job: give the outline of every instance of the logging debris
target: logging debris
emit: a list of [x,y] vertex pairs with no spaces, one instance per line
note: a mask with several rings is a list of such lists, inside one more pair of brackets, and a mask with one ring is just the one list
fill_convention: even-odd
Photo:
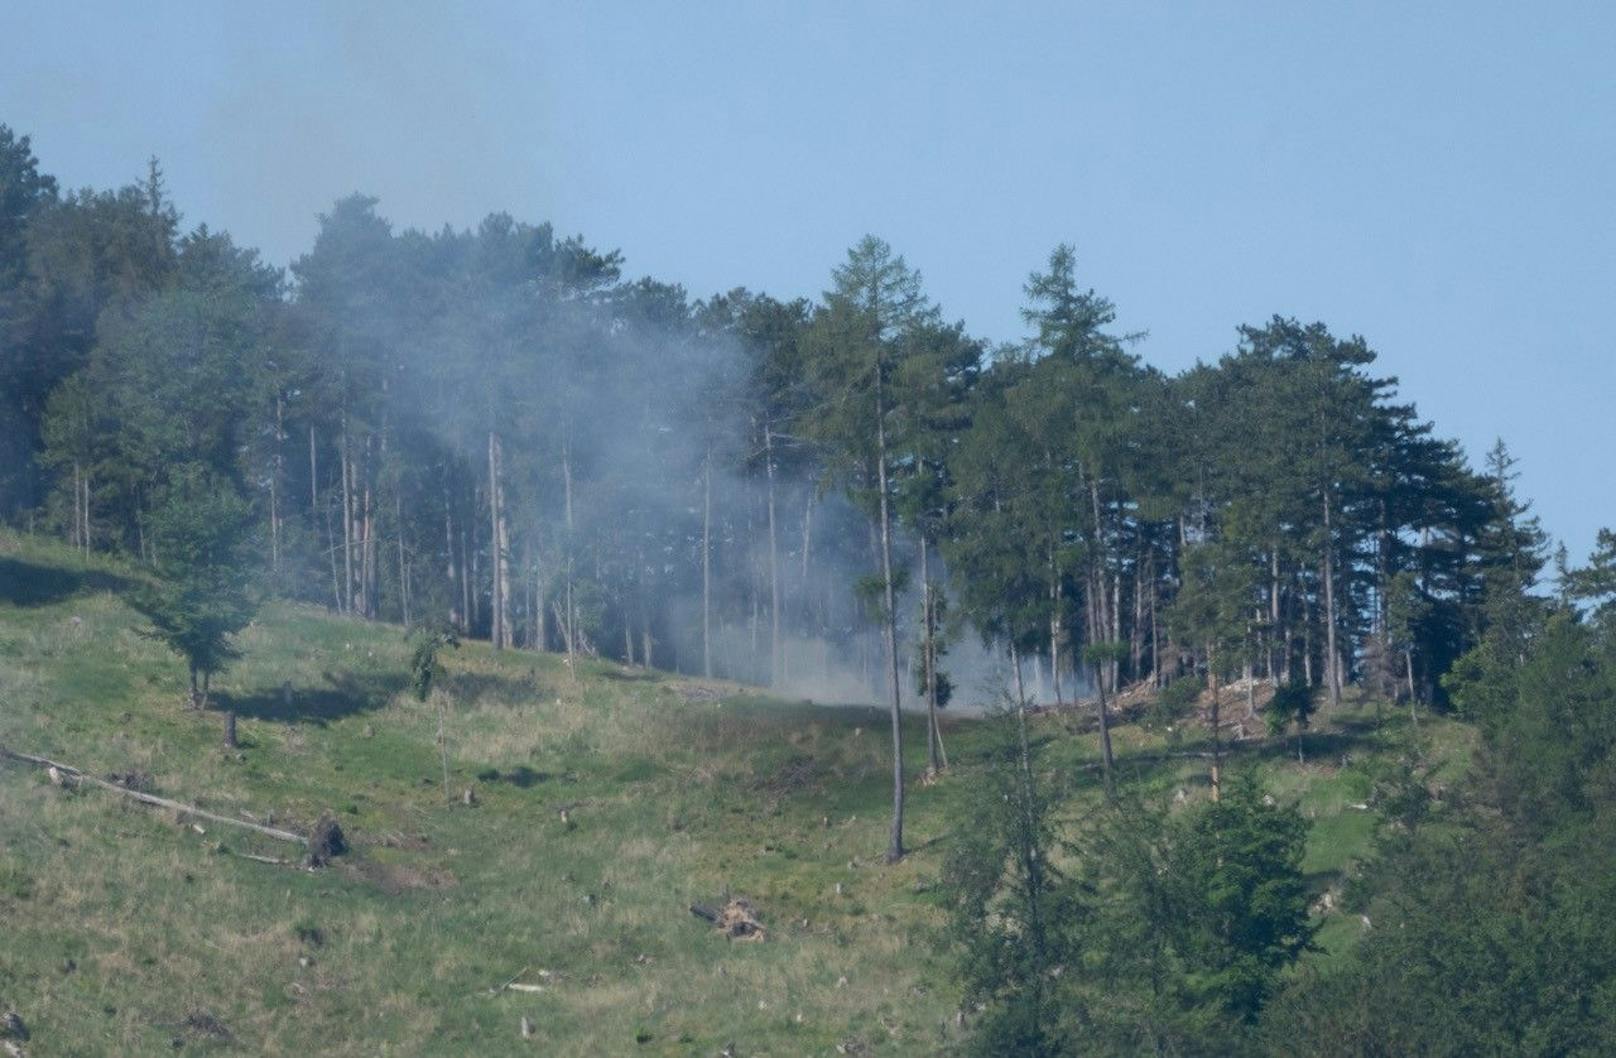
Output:
[[12,750],[0,744],[0,757],[45,768],[53,783],[66,788],[86,784],[110,791],[150,806],[165,808],[185,816],[191,816],[220,824],[244,828],[278,840],[308,845],[310,838],[292,832],[210,812],[194,806],[134,789],[90,775],[77,768],[43,757]]
[[325,866],[332,858],[348,851],[348,844],[340,827],[330,813],[326,812],[321,815],[305,841],[308,847],[307,865],[311,867]]
[[731,897],[720,907],[692,903],[689,909],[692,914],[709,922],[729,940],[762,941],[766,939],[766,929],[758,917],[755,906],[744,897]]

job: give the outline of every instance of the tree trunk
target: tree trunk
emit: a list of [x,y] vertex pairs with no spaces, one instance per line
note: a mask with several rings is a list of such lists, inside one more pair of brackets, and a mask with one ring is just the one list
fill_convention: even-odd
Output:
[[711,530],[712,508],[712,449],[709,443],[703,467],[702,581],[702,631],[703,673],[705,677],[711,679],[713,675],[711,637]]
[[929,543],[924,533],[920,535],[921,578],[923,589],[923,621],[924,625],[923,664],[926,703],[927,707],[928,755],[928,774],[935,775],[942,771],[941,740],[938,724],[934,643],[935,631],[932,587],[929,576]]
[[1209,645],[1207,649],[1208,667],[1208,681],[1212,697],[1211,720],[1213,747],[1213,761],[1211,767],[1211,792],[1213,801],[1220,801],[1221,789],[1221,739],[1220,694],[1213,650]]
[[277,393],[275,405],[276,409],[275,446],[269,485],[270,499],[271,558],[271,572],[278,575],[280,570],[280,531],[279,484],[283,472],[284,414],[282,397]]
[[505,586],[499,569],[501,558],[499,550],[502,521],[502,513],[500,509],[500,473],[499,466],[500,450],[497,432],[489,430],[487,447],[491,556],[491,625],[490,639],[493,649],[498,650],[505,646],[505,622],[509,614],[502,593]]
[[884,628],[887,648],[893,754],[893,812],[887,856],[888,862],[895,862],[903,858],[904,773],[903,769],[901,701],[897,659],[896,616],[891,554],[891,525],[888,490],[887,457],[882,369],[884,365],[878,360],[875,370],[875,412],[877,432],[877,482],[879,493],[880,538],[884,607]]
[[1061,576],[1054,557],[1054,545],[1052,540],[1048,545],[1046,562],[1050,583],[1050,597],[1051,605],[1049,629],[1052,690],[1055,708],[1059,708],[1063,698],[1061,683],[1062,597]]
[[775,478],[772,448],[772,426],[766,421],[764,425],[765,445],[765,462],[767,489],[768,556],[770,588],[771,625],[771,657],[770,680],[771,685],[778,683],[782,677],[782,651],[780,621],[780,583],[777,552]]
[[347,427],[346,414],[342,417],[340,461],[342,474],[343,536],[343,598],[341,609],[344,613],[351,612],[353,599],[353,509],[350,443]]
[[1327,486],[1323,492],[1324,533],[1325,537],[1322,564],[1324,588],[1326,647],[1327,654],[1326,671],[1329,680],[1330,703],[1333,708],[1340,706],[1342,685],[1341,660],[1336,641],[1336,613],[1334,593],[1332,514],[1329,491]]
[[1108,705],[1104,680],[1100,679],[1098,687],[1098,717],[1105,789],[1108,800],[1114,796],[1113,773],[1114,762],[1112,745],[1109,728]]
[[[1276,545],[1270,556],[1270,582],[1269,615],[1270,627],[1268,635],[1268,674],[1271,685],[1277,688],[1279,681],[1274,659],[1274,645],[1276,637],[1279,633],[1281,621],[1279,563],[1278,549]],[[1288,655],[1285,663],[1288,668]]]
[[402,513],[401,489],[395,489],[395,522],[399,576],[400,605],[402,621],[407,630],[411,623],[409,592],[408,568],[404,535],[404,524]]

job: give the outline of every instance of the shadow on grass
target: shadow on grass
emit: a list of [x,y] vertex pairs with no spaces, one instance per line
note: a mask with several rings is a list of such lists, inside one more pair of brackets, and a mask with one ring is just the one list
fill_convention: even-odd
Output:
[[504,782],[521,789],[528,789],[553,777],[550,773],[536,771],[525,764],[502,772],[496,768],[489,768],[476,774],[476,778],[483,783]]
[[111,573],[89,570],[73,570],[35,564],[17,558],[0,557],[0,600],[22,607],[46,606],[82,594],[106,591],[121,591],[131,586],[129,579]]
[[545,686],[537,675],[521,676],[499,673],[451,671],[440,676],[438,685],[458,703],[469,704],[486,701],[515,705],[531,703],[545,694]]
[[217,704],[212,707],[221,710],[234,709],[240,717],[285,723],[310,722],[323,725],[333,720],[382,708],[408,684],[405,674],[339,674],[325,672],[326,687],[292,687],[289,692],[277,689],[238,695],[221,692],[214,694]]

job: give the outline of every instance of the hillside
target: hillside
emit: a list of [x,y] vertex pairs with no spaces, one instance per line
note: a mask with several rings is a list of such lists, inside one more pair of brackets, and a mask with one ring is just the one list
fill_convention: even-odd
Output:
[[[398,626],[341,619],[309,607],[271,604],[240,640],[245,656],[219,680],[217,697],[239,712],[241,750],[222,749],[218,716],[183,709],[183,667],[137,631],[139,620],[119,598],[133,573],[30,538],[0,534],[0,745],[70,763],[94,775],[137,773],[153,792],[214,811],[305,829],[323,810],[334,812],[354,847],[327,869],[307,872],[231,854],[287,855],[286,847],[241,830],[177,819],[98,790],[59,790],[40,769],[0,761],[0,1009],[17,1009],[33,1032],[28,1054],[720,1054],[934,1054],[956,1039],[957,990],[936,934],[943,917],[933,884],[987,735],[983,723],[957,719],[946,728],[954,771],[933,786],[911,785],[910,857],[895,867],[881,864],[889,794],[883,715],[871,709],[818,707],[773,699],[755,690],[589,660],[570,673],[563,657],[469,644],[447,655],[441,702],[418,703],[407,691],[407,646]],[[1309,763],[1297,764],[1293,744],[1251,740],[1233,754],[1314,820],[1306,868],[1321,894],[1372,839],[1371,775],[1405,746],[1407,718],[1358,701],[1309,734]],[[1155,797],[1204,796],[1201,762],[1167,755],[1195,750],[1128,724],[1115,733],[1125,777]],[[1075,810],[1098,795],[1093,740],[1064,715],[1038,718],[1047,763],[1070,777]],[[752,899],[769,931],[765,943],[730,942],[687,911],[729,891]],[[1456,768],[1469,747],[1468,730],[1436,719],[1421,724],[1430,751]],[[1331,914],[1312,960],[1327,959],[1361,929],[1355,916]],[[924,741],[918,719],[908,740],[911,776],[922,772]],[[439,704],[444,707],[449,779],[446,798],[438,746]],[[512,980],[541,991],[498,990]]]

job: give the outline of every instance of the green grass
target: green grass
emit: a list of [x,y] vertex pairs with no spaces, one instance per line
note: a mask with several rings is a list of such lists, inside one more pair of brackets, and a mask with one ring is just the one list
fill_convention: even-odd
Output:
[[[218,694],[239,712],[240,754],[221,748],[219,717],[183,708],[183,667],[137,631],[140,622],[118,597],[133,573],[33,539],[0,534],[0,743],[100,772],[150,772],[155,793],[297,828],[332,810],[355,845],[332,869],[312,872],[265,865],[229,853],[283,854],[287,847],[229,827],[202,828],[96,790],[60,791],[35,769],[0,762],[0,1004],[20,1011],[33,1031],[32,1055],[245,1054],[282,1055],[715,1054],[730,1041],[745,1056],[869,1053],[936,1054],[955,1042],[956,986],[936,936],[943,917],[932,887],[985,741],[980,725],[955,720],[947,731],[955,772],[934,786],[911,785],[908,859],[882,864],[889,801],[886,720],[878,711],[783,702],[745,688],[584,661],[575,676],[560,657],[469,644],[447,655],[440,700],[419,704],[406,691],[407,646],[399,628],[341,619],[309,607],[271,604],[241,639],[245,657],[218,681]],[[1368,763],[1400,751],[1406,716],[1375,729],[1370,705],[1357,701],[1312,735],[1307,766],[1295,763],[1293,744],[1250,743],[1234,756],[1315,820],[1306,867],[1321,892],[1371,846]],[[1137,728],[1116,732],[1124,776],[1153,797],[1205,797],[1204,762],[1156,757],[1171,746]],[[1093,738],[1052,717],[1038,722],[1047,765],[1069,778],[1077,810],[1099,796]],[[770,927],[766,944],[729,943],[686,910],[727,891],[750,896]],[[1433,718],[1421,724],[1431,753],[1457,763],[1468,753],[1465,728]],[[1328,915],[1318,959],[1352,942],[1357,916]],[[446,709],[451,797],[445,800],[437,741],[438,705]],[[909,773],[919,775],[925,743],[918,722],[908,730]],[[489,991],[518,975],[542,993]],[[520,1039],[523,1016],[539,1038]]]

